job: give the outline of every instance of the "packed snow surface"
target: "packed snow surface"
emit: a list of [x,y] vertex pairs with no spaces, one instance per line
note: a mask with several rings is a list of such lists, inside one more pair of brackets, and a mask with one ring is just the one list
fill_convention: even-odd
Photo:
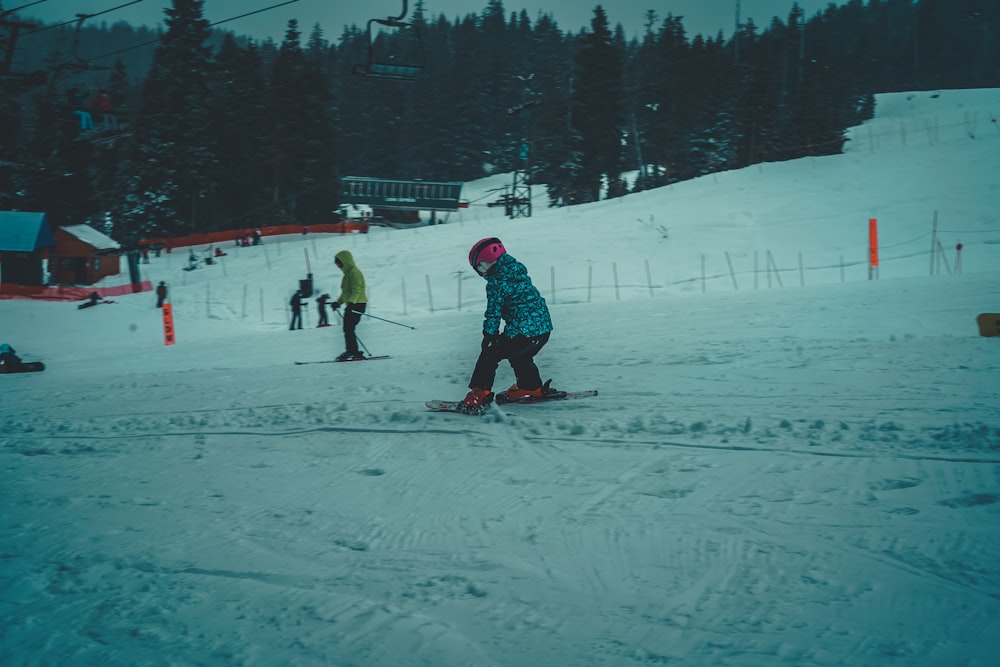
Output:
[[[753,166],[591,205],[549,210],[538,187],[533,218],[509,220],[494,206],[508,175],[466,185],[470,206],[437,225],[405,230],[374,228],[369,235],[273,236],[257,247],[230,247],[218,263],[188,272],[183,248],[141,264],[144,279],[169,283],[177,344],[165,346],[161,315],[148,291],[84,310],[67,303],[0,300],[0,340],[49,367],[42,373],[0,376],[0,665],[492,666],[745,665],[996,666],[1000,646],[1000,339],[978,336],[976,315],[1000,310],[1000,91],[947,91],[879,95],[876,118],[853,130],[845,154]],[[462,398],[479,349],[485,284],[465,263],[469,246],[494,234],[526,266],[550,306],[556,330],[537,363],[560,389],[599,389],[595,399],[493,409],[483,417],[429,412],[425,400]],[[350,249],[368,279],[371,315],[357,329],[366,349],[392,359],[348,364],[293,364],[331,359],[344,349],[339,325],[317,329],[314,300],[305,307],[306,329],[289,332],[287,302],[306,274],[335,299],[341,277],[332,255]],[[868,268],[869,219],[878,223],[879,267]],[[504,364],[496,389],[514,381]]]

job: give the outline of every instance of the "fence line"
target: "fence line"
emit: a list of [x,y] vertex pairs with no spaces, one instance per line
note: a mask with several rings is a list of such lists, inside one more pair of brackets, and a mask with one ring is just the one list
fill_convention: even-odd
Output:
[[[548,284],[536,283],[544,291],[551,306],[602,299],[619,301],[643,295],[654,298],[673,289],[683,291],[738,291],[750,282],[744,278],[752,273],[754,290],[765,287],[760,279],[763,273],[767,289],[784,288],[784,274],[798,270],[799,285],[841,282],[864,280],[861,273],[850,270],[868,266],[867,252],[856,260],[848,260],[842,253],[834,261],[809,263],[805,253],[798,251],[794,259],[777,255],[770,249],[753,251],[752,269],[739,264],[749,262],[750,253],[733,253],[728,250],[698,255],[700,272],[686,277],[664,275],[655,260],[645,259],[640,270],[638,262],[628,262],[619,270],[618,261],[586,262],[586,278],[574,272],[583,268],[578,265],[569,269],[550,264]],[[250,283],[211,285],[211,269],[180,272],[181,287],[204,286],[204,294],[200,290],[188,292],[187,306],[200,309],[210,318],[228,310],[234,317],[247,318]],[[958,275],[962,273],[961,242],[955,246],[953,262],[941,239],[946,235],[952,239],[957,232],[939,230],[936,211],[932,232],[881,248],[894,250],[893,256],[881,256],[883,268],[901,260],[911,262],[930,254],[931,275]],[[286,290],[272,283],[258,285],[260,323],[275,325],[287,320],[290,310]],[[381,282],[380,295],[385,300],[376,305],[407,315],[413,309],[407,298],[423,299],[419,289],[414,294],[405,277],[401,277],[397,292]],[[466,270],[448,274],[447,280],[456,279],[456,312],[485,304],[485,293],[480,289],[463,290],[462,282],[477,276]],[[416,307],[417,311],[433,312],[452,308],[435,303],[434,291],[443,289],[442,277],[425,274],[426,308]],[[245,249],[238,249],[234,257],[215,259],[223,271],[213,279],[228,278],[227,259],[241,264]],[[255,260],[272,269],[267,244],[259,247]],[[312,246],[313,256],[320,257],[314,237],[302,244],[308,262],[307,244]],[[303,316],[304,325],[312,308],[306,307]],[[168,252],[164,262],[170,267],[172,258]],[[919,250],[911,247],[907,252],[904,246],[923,246]],[[929,235],[932,241],[930,249],[925,244]],[[556,270],[563,271],[557,282]],[[982,245],[989,245],[992,241],[986,238]],[[362,242],[354,234],[352,242]],[[275,252],[282,253],[279,242]],[[912,275],[911,265],[905,275]]]

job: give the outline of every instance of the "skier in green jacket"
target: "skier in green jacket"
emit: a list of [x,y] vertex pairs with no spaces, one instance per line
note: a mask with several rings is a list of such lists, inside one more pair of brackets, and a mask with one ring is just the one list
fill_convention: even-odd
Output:
[[367,300],[365,279],[361,271],[357,266],[351,252],[347,250],[342,250],[335,255],[335,263],[343,272],[340,296],[330,305],[335,311],[344,304],[343,327],[346,350],[337,357],[337,361],[364,359],[364,354],[358,350],[358,342],[355,329],[367,307]]

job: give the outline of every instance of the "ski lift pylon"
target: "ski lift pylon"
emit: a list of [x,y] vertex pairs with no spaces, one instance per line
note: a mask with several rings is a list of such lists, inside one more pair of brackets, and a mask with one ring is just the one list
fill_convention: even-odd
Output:
[[0,11],[0,29],[6,29],[8,33],[3,51],[0,55],[0,86],[7,87],[12,93],[21,93],[41,85],[44,85],[47,79],[46,71],[41,70],[33,72],[14,72],[12,65],[20,29],[35,28],[34,24],[18,21],[10,21],[4,18],[14,10],[6,12]]
[[[408,12],[408,1],[404,0],[401,15],[382,19],[371,18],[367,23],[367,62],[353,65],[352,71],[355,75],[367,78],[414,81],[424,74],[424,58],[422,38],[416,24],[404,20]],[[387,39],[385,37],[373,35],[372,27],[375,24],[397,29],[396,39],[402,34],[411,34],[411,49],[405,52],[395,53],[379,53],[376,48],[376,41]]]

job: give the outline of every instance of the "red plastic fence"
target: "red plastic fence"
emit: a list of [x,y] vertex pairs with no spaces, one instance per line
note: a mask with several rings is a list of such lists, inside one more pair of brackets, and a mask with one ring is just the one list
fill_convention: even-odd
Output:
[[141,283],[107,287],[47,287],[23,286],[11,284],[0,285],[0,299],[25,299],[55,301],[83,301],[89,298],[94,291],[103,299],[109,297],[135,293],[152,291],[153,287],[151,281],[142,281]]
[[[287,225],[212,232],[182,237],[172,237],[144,239],[139,242],[140,246],[161,244],[169,248],[214,244],[233,243],[236,239],[251,236],[255,230],[259,231],[262,237],[279,235],[313,233],[334,233],[343,234],[368,232],[370,224],[363,222],[341,222],[335,223],[310,225],[305,227],[301,225]],[[48,287],[24,286],[6,283],[0,285],[0,299],[28,299],[54,301],[84,301],[95,291],[103,298],[153,290],[151,281],[144,281],[136,285],[130,284],[118,286],[97,288],[93,287]]]
[[252,235],[255,230],[259,231],[262,237],[281,235],[311,233],[337,233],[341,234],[356,233],[368,233],[369,224],[365,222],[342,222],[304,226],[296,225],[268,226],[256,228],[210,232],[181,237],[168,237],[144,239],[139,241],[139,246],[147,246],[161,244],[165,247],[173,248],[211,244],[232,243],[237,239],[242,239]]

